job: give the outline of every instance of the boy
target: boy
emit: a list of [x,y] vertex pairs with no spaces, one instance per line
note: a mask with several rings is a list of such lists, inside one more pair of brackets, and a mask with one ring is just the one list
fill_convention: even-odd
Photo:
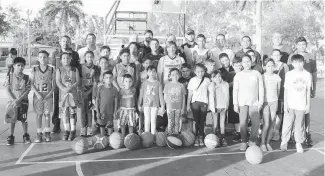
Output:
[[250,69],[255,70],[256,70],[262,74],[264,73],[262,66],[259,64],[257,64],[256,58],[254,50],[249,50],[245,53],[251,56],[252,60],[252,68]]
[[[104,45],[104,47],[103,45],[100,49],[100,56],[103,57],[107,57],[108,59],[108,63],[110,68],[111,66],[110,70],[112,70],[115,66],[117,64],[115,60],[112,58],[111,54],[111,50],[109,46]],[[99,64],[99,59],[101,58],[94,58],[94,62],[96,66],[97,65]]]
[[43,115],[45,118],[45,123],[46,125],[44,129],[45,133],[45,141],[50,143],[51,139],[50,118],[50,114],[53,110],[53,94],[55,86],[55,72],[54,68],[48,65],[49,61],[49,53],[43,50],[38,53],[39,66],[34,67],[31,74],[31,88],[34,93],[33,102],[34,111],[36,112],[37,116],[37,136],[34,142],[39,143],[43,141],[42,136],[42,121]]
[[206,72],[205,76],[209,78],[211,78],[211,75],[214,70],[215,66],[215,61],[212,59],[206,59],[208,60],[204,61],[204,66],[205,66],[207,71]]
[[18,57],[13,60],[13,65],[14,71],[7,76],[6,81],[5,88],[6,86],[6,91],[10,99],[7,106],[7,113],[9,109],[13,109],[14,113],[14,117],[10,117],[8,112],[6,115],[5,121],[10,124],[10,134],[7,139],[7,145],[14,145],[14,138],[13,133],[14,135],[15,124],[17,120],[22,122],[23,132],[24,130],[23,141],[25,143],[31,143],[30,136],[28,133],[27,119],[28,105],[29,105],[28,100],[28,94],[30,90],[30,81],[29,76],[24,74],[23,71],[26,63],[25,59],[21,57]]
[[311,98],[310,94],[312,86],[312,78],[310,73],[304,69],[304,57],[299,54],[294,54],[291,58],[292,64],[295,68],[291,71],[287,72],[285,78],[285,82],[284,86],[285,90],[284,95],[284,110],[285,112],[283,120],[281,150],[287,150],[287,144],[290,138],[293,126],[294,126],[294,136],[296,143],[296,148],[298,153],[303,153],[304,151],[301,144],[305,141],[305,133],[304,116],[310,112],[310,98]]
[[139,61],[143,64],[147,59],[150,59],[152,61],[152,65],[156,67],[157,69],[158,63],[160,58],[164,56],[163,54],[159,53],[158,48],[159,50],[159,43],[158,39],[153,38],[152,40],[151,38],[150,44],[151,52],[147,54],[144,58],[140,58],[141,60]]
[[134,81],[136,77],[137,77],[135,68],[130,64],[130,51],[128,48],[122,48],[119,54],[120,59],[121,57],[122,62],[117,64],[114,68],[113,70],[113,74],[115,79],[117,83],[119,88],[123,88],[123,78],[124,74],[130,74],[132,77]]

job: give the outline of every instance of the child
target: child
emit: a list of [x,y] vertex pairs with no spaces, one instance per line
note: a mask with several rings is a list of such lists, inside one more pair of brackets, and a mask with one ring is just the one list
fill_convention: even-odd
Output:
[[139,47],[138,43],[134,42],[131,42],[128,46],[128,47],[130,50],[130,61],[129,61],[131,66],[133,67],[135,71],[134,75],[136,76],[131,79],[135,78],[133,82],[135,88],[139,88],[140,86],[141,81],[140,80],[140,74],[142,66],[140,62],[139,61],[138,53]]
[[304,142],[306,133],[305,132],[304,116],[309,113],[310,109],[310,100],[311,96],[310,95],[312,84],[312,77],[310,73],[304,69],[304,57],[299,54],[294,54],[291,58],[292,64],[294,67],[294,69],[286,73],[284,88],[285,86],[284,99],[284,112],[285,112],[283,120],[281,150],[287,150],[287,144],[290,138],[292,131],[294,125],[294,136],[296,143],[296,148],[298,153],[303,153],[304,151],[301,144]]
[[205,133],[204,132],[204,127],[207,113],[208,103],[208,87],[210,83],[210,79],[205,77],[204,78],[205,70],[205,66],[202,64],[196,64],[195,68],[195,72],[196,76],[191,79],[188,85],[188,91],[187,108],[187,112],[192,111],[194,119],[195,119],[195,129],[196,133],[195,146],[202,146],[204,145],[203,141]]
[[118,91],[112,84],[114,79],[113,74],[112,72],[108,71],[103,73],[103,84],[98,87],[96,99],[97,112],[98,114],[97,123],[100,128],[100,133],[101,137],[105,136],[106,134],[105,129],[106,125],[108,129],[108,135],[111,135],[113,131],[113,119],[115,116],[117,111],[118,101]]
[[74,67],[70,66],[71,59],[71,54],[67,52],[63,52],[61,56],[62,66],[56,70],[56,83],[59,88],[59,106],[61,110],[60,114],[60,118],[63,119],[64,126],[65,132],[62,139],[64,140],[68,140],[72,141],[75,137],[76,133],[76,122],[77,118],[76,114],[76,110],[79,105],[77,88],[80,84],[80,79],[78,70]]
[[151,65],[152,65],[152,61],[148,58],[146,58],[142,64],[142,65],[144,69],[140,74],[140,79],[142,84],[145,80],[147,80],[148,76],[147,72],[147,68]]
[[284,88],[285,76],[289,69],[288,65],[282,62],[281,60],[282,56],[282,52],[280,50],[276,49],[275,48],[272,52],[272,58],[275,62],[274,67],[274,73],[280,76],[281,80],[280,91],[278,99],[277,116],[276,121],[274,127],[274,132],[272,140],[278,141],[280,138],[280,130],[282,123],[284,112],[283,110],[284,106]]
[[169,42],[167,42],[166,48],[167,54],[159,60],[158,68],[157,69],[158,75],[158,79],[163,85],[169,81],[168,75],[171,68],[176,68],[180,69],[182,64],[186,62],[184,60],[183,58],[176,55],[177,46],[175,42],[171,41]]
[[148,79],[142,83],[138,102],[138,108],[141,112],[143,109],[145,118],[144,120],[145,132],[150,132],[154,135],[156,131],[156,119],[158,111],[159,106],[160,108],[160,113],[164,112],[164,109],[165,103],[163,99],[162,85],[159,81],[155,79],[156,71],[156,67],[152,66],[147,67]]
[[257,71],[251,69],[252,60],[250,55],[245,54],[242,58],[243,71],[237,73],[234,78],[233,95],[233,100],[234,108],[235,112],[239,113],[240,121],[240,131],[241,135],[242,143],[240,147],[240,150],[244,151],[248,148],[247,143],[248,142],[247,135],[247,125],[248,117],[250,117],[252,124],[252,129],[250,137],[249,146],[255,145],[257,138],[258,131],[260,123],[260,116],[259,112],[263,104],[264,100],[264,93],[263,80],[261,74]]
[[254,70],[258,70],[256,71],[260,72],[260,74],[264,74],[262,73],[264,72],[262,66],[259,64],[257,64],[255,53],[255,51],[253,50],[248,50],[246,53],[246,54],[251,56],[252,60],[252,64],[251,68],[252,67],[251,69]]
[[119,121],[120,123],[123,140],[124,142],[124,138],[126,134],[126,125],[128,125],[129,129],[129,133],[133,133],[133,130],[136,124],[136,117],[137,117],[135,109],[136,105],[136,90],[132,85],[133,83],[132,76],[126,73],[123,77],[124,89],[123,87],[119,93],[119,97],[120,103],[118,115]]
[[281,82],[281,78],[276,74],[274,74],[274,65],[275,63],[273,59],[268,58],[264,60],[264,70],[266,71],[263,75],[265,98],[264,96],[263,115],[263,129],[261,143],[261,149],[264,151],[272,151],[272,147],[269,144],[273,134],[273,130],[276,118],[276,114],[278,106],[278,98],[280,91]]
[[[225,139],[225,125],[226,113],[228,109],[229,105],[229,87],[228,83],[223,80],[222,76],[220,71],[217,70],[212,72],[211,76],[212,82],[209,87],[209,102],[210,108],[212,112],[213,118],[213,128],[214,134],[216,134],[221,137],[219,139],[221,147],[222,146],[227,146],[227,143]],[[221,135],[217,134],[218,123],[218,120],[220,114],[220,129]]]
[[205,65],[207,72],[206,70],[206,74],[205,76],[209,78],[211,78],[211,75],[214,70],[215,66],[215,61],[212,59],[207,59],[204,63],[204,67]]
[[[113,71],[114,78],[116,81],[119,87],[119,88],[123,88],[123,81],[122,81],[124,73],[125,74],[130,74],[131,76],[134,81],[137,75],[136,74],[135,66],[134,68],[130,63],[130,51],[128,48],[124,48],[122,49],[121,50],[119,54],[120,59],[121,57],[122,62],[117,64],[114,68]],[[133,84],[135,84],[134,82]]]
[[163,54],[160,54],[158,50],[160,45],[159,46],[159,42],[158,39],[154,38],[152,40],[151,38],[150,44],[151,52],[147,54],[143,59],[142,57],[142,63],[143,63],[148,59],[152,61],[152,65],[156,67],[156,68],[158,67],[158,63],[160,59],[160,58],[164,56]]
[[14,71],[8,74],[5,83],[6,91],[9,96],[10,100],[7,105],[7,108],[12,107],[15,113],[15,117],[8,117],[6,113],[6,123],[10,123],[10,128],[9,135],[7,139],[7,145],[13,145],[15,139],[14,135],[15,124],[17,120],[22,122],[22,126],[24,134],[23,137],[23,143],[31,143],[30,136],[27,131],[28,131],[27,119],[28,105],[29,105],[28,100],[28,94],[30,90],[30,83],[29,76],[24,74],[23,71],[26,63],[25,59],[21,57],[18,57],[13,60],[13,65]]
[[11,48],[9,52],[8,58],[6,60],[6,65],[8,69],[8,74],[10,71],[12,72],[13,61],[17,56],[17,49],[13,48]]
[[[106,57],[108,58],[109,70],[113,70],[113,69],[117,63],[116,62],[112,57],[111,54],[111,50],[109,46],[104,45],[104,47],[103,45],[100,49],[100,53],[101,57]],[[99,57],[97,61],[97,57],[96,59],[96,63],[94,59],[95,66],[96,65],[100,64],[99,63],[100,58]]]
[[91,129],[92,121],[92,116],[91,109],[93,105],[92,100],[92,94],[95,77],[95,75],[99,74],[100,71],[98,66],[94,65],[93,60],[94,62],[94,53],[91,51],[87,51],[85,54],[85,64],[82,64],[81,68],[82,76],[81,85],[81,89],[80,93],[81,93],[83,99],[82,101],[81,108],[78,108],[79,111],[81,116],[81,121],[80,136],[91,136],[92,134],[92,127]]
[[53,94],[55,86],[55,72],[54,68],[48,65],[49,61],[49,53],[43,50],[38,53],[38,57],[39,65],[33,68],[31,74],[31,88],[34,93],[33,100],[33,104],[34,110],[37,115],[37,136],[34,142],[39,143],[43,141],[42,136],[42,119],[44,115],[46,127],[44,128],[45,134],[45,142],[51,142],[51,137],[50,132],[51,134],[50,124],[51,120],[50,119],[50,115],[53,111]]
[[212,53],[207,49],[205,45],[206,43],[206,39],[204,35],[203,34],[199,34],[197,37],[197,41],[198,47],[194,49],[193,54],[193,60],[194,64],[200,63],[204,64],[204,62],[208,59],[212,57]]
[[173,67],[170,71],[169,75],[171,79],[171,81],[167,83],[166,84],[164,88],[164,99],[166,103],[167,109],[168,122],[167,131],[167,135],[179,135],[181,124],[180,126],[181,120],[181,115],[184,114],[185,106],[185,96],[186,92],[185,88],[182,83],[179,83],[179,79],[180,73],[178,69]]

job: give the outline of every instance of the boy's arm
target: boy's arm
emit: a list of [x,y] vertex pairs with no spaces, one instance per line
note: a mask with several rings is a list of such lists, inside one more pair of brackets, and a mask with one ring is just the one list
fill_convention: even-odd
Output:
[[306,109],[305,114],[308,114],[310,111],[310,103],[311,95],[312,81],[312,77],[311,75],[311,80],[310,81],[308,86],[307,84],[306,96],[307,94],[306,101],[307,101],[306,104]]
[[164,96],[163,95],[162,84],[159,83],[159,93],[160,105],[163,110],[165,106]]
[[264,84],[263,79],[260,73],[258,73],[258,79],[259,93],[258,97],[259,103],[259,108],[261,108],[264,102]]
[[34,84],[35,80],[34,81],[35,77],[34,69],[32,69],[30,80],[31,80],[31,89],[36,95],[38,99],[42,99],[43,97],[42,96],[37,89]]
[[288,100],[287,101],[288,86],[288,78],[289,80],[288,74],[285,75],[284,90],[284,111],[285,113],[289,113]]
[[26,84],[26,89],[24,93],[16,100],[17,102],[21,101],[21,100],[26,98],[28,95],[31,89],[31,85],[30,80],[29,78],[28,81]]
[[113,85],[116,89],[117,88],[118,91],[120,91],[120,88],[117,82],[117,68],[116,65],[113,69],[113,77],[114,77],[113,81]]
[[230,108],[229,107],[229,95],[230,97],[229,92],[229,86],[227,82],[226,85],[224,88],[225,90],[224,89],[225,93],[226,97],[225,95],[226,98],[226,109]]
[[212,112],[215,112],[215,92],[214,90],[215,88],[213,83],[211,83],[208,88],[209,96],[209,107]]
[[66,86],[63,85],[61,81],[61,75],[60,71],[56,71],[56,83],[59,88],[59,89],[63,90],[66,89]]
[[[317,78],[317,71],[313,73],[312,74],[312,86],[311,97],[314,98],[316,93]],[[315,63],[316,65],[316,62]]]
[[71,88],[75,88],[75,87],[79,86],[80,82],[80,77],[78,69],[76,69],[76,81],[71,87]]
[[278,98],[280,94],[281,84],[281,78],[280,78],[277,83],[277,96]]
[[114,119],[118,118],[116,117],[117,115],[117,110],[119,106],[118,102],[118,98],[119,94],[116,89],[116,95],[114,99],[114,104],[115,102],[114,107]]
[[193,94],[193,90],[188,90],[188,94],[187,105],[187,111],[191,111],[190,103],[191,103],[192,98]]
[[164,58],[163,57],[159,60],[157,68],[157,73],[158,81],[160,81],[160,83],[163,83],[163,68],[164,70],[163,65]]
[[142,104],[143,94],[143,83],[140,88],[140,91],[138,100],[137,105],[138,103],[138,109],[139,111],[143,108],[141,108]]
[[[51,91],[43,98],[46,99],[51,96],[52,96],[53,93],[56,86],[56,81],[54,80],[56,79],[52,79],[52,87]],[[56,75],[54,67],[53,69],[52,78],[55,78]]]
[[118,84],[116,79],[114,79],[112,84],[113,84],[114,87],[119,91],[120,91],[120,88]]
[[100,93],[100,89],[99,87],[96,93],[95,103],[96,102],[95,104],[97,113],[99,114],[99,119],[100,117],[100,107],[99,109],[100,105],[99,103],[100,99],[100,95],[99,91]]

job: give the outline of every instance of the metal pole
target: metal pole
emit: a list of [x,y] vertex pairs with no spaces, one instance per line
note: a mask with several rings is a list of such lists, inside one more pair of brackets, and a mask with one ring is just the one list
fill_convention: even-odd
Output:
[[262,0],[257,0],[256,3],[256,15],[255,13],[256,17],[256,50],[259,52],[261,52],[262,34]]
[[30,44],[30,16],[32,12],[32,11],[28,9],[27,11],[28,21],[28,44],[27,42],[28,46],[28,51],[27,51],[29,63],[29,67],[31,67],[31,59]]
[[113,8],[116,4],[117,2],[117,0],[116,0],[111,7],[106,15],[104,19],[104,29],[103,33],[104,39],[104,45],[106,45],[106,36],[107,26],[108,28],[106,21],[107,23],[107,19]]

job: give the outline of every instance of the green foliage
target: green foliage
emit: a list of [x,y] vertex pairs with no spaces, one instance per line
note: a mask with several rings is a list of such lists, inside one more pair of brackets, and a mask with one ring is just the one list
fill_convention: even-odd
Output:
[[[8,32],[10,28],[10,25],[8,21],[4,19],[6,18],[6,13],[0,12],[0,36],[5,36]],[[1,12],[2,8],[0,5],[0,10]]]

